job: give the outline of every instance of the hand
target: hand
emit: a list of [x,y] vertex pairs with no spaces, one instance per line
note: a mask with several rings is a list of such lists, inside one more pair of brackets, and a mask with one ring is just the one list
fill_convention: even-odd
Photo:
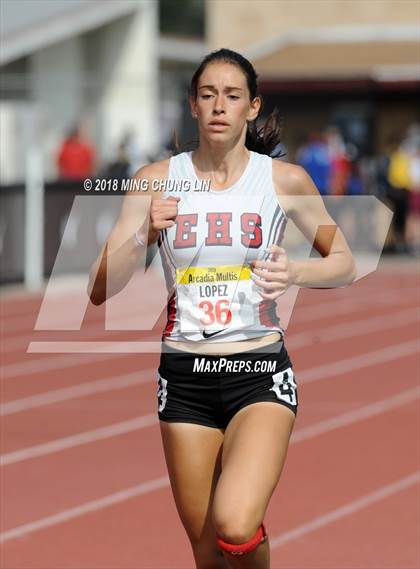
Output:
[[268,261],[256,261],[252,262],[253,269],[251,276],[258,287],[262,288],[266,292],[258,291],[262,298],[269,300],[274,300],[286,292],[287,289],[294,283],[293,264],[289,260],[285,250],[276,245],[271,245],[268,250],[271,251],[272,260]]
[[150,217],[149,236],[153,242],[154,238],[158,236],[159,232],[163,229],[169,228],[175,225],[175,220],[178,214],[178,204],[180,200],[180,197],[171,196],[166,199],[156,199],[152,200],[150,212]]

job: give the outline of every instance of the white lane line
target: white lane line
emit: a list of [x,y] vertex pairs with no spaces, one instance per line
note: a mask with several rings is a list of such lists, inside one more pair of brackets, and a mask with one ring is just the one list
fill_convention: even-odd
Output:
[[[167,477],[161,477],[115,493],[93,501],[88,502],[61,512],[12,529],[0,534],[0,542],[4,542],[84,515],[90,512],[100,510],[139,495],[170,486]],[[365,497],[358,501],[352,502],[353,506],[348,505],[310,522],[276,538],[270,540],[272,545],[274,541],[277,547],[297,537],[293,532],[302,532],[306,533],[342,517],[344,511],[346,515],[357,510],[357,505],[362,501],[365,507],[375,500],[371,498],[380,492],[380,500],[390,494],[388,485],[388,492],[381,489],[367,498]],[[354,423],[369,418],[369,414],[361,410],[343,414],[346,419],[342,422],[338,416],[327,427],[324,421],[297,431],[290,441],[291,445],[320,435],[350,424],[349,417],[352,413]],[[394,409],[412,401],[412,399],[407,398],[406,394],[415,390],[408,390],[401,394],[366,407],[373,407],[372,416]],[[376,407],[380,404],[380,410]],[[300,432],[304,433],[301,437]]]
[[[415,286],[404,291],[404,296],[402,299],[400,293],[396,294],[388,291],[380,293],[370,298],[366,298],[350,297],[346,299],[331,299],[327,302],[323,300],[319,302],[311,301],[309,306],[303,305],[294,310],[294,314],[292,318],[294,323],[316,320],[318,321],[323,318],[355,312],[362,310],[366,307],[367,301],[369,301],[369,308],[383,304],[391,304],[394,308],[396,303],[400,305],[402,300],[404,304],[411,303],[416,299],[410,299],[407,295],[414,291],[419,292]],[[5,354],[12,352],[17,349],[26,349],[33,335],[31,330],[23,330],[23,334],[9,338],[2,338],[2,353]],[[103,332],[103,327],[98,325],[93,325],[84,331],[88,336],[93,336],[99,333]],[[132,327],[128,320],[128,330]]]
[[[23,332],[19,335],[21,338],[33,329],[42,305],[40,302],[39,305],[31,308],[30,312],[11,314],[7,316],[0,314],[0,326],[10,332]],[[353,295],[353,299],[357,301],[359,298],[363,299],[372,293],[368,290],[361,290],[359,291],[351,291],[348,295]],[[327,302],[319,296],[315,300],[315,294],[311,301],[311,306],[327,307]],[[329,295],[330,297],[329,302],[342,302],[343,298],[337,298],[337,290],[330,290]],[[99,321],[89,326],[89,331],[97,331],[101,329]],[[395,291],[389,290],[381,294],[391,294],[396,301],[398,297]],[[63,297],[62,302],[65,303],[67,299]],[[416,290],[411,287],[406,290]],[[339,291],[338,294],[342,295],[342,291]],[[54,302],[59,302],[56,298]]]
[[393,345],[370,352],[359,354],[349,358],[343,359],[333,363],[326,364],[305,370],[296,372],[298,385],[304,383],[308,383],[330,377],[346,374],[351,371],[353,371],[374,365],[384,363],[415,354],[420,351],[420,346],[418,340],[415,340]]
[[[78,446],[121,435],[158,424],[157,414],[150,414],[100,428],[25,448],[0,455],[0,467],[47,455]],[[291,441],[296,442],[308,439],[377,415],[407,404],[419,398],[420,394],[420,389],[416,387],[404,391],[392,397],[374,403],[350,412],[328,419],[298,430],[292,434]]]
[[[394,306],[395,304],[408,303],[415,305],[418,298],[418,287],[411,287],[403,291],[403,295],[399,292],[386,291],[376,294],[371,293],[363,297],[356,297],[353,299],[350,292],[348,297],[343,299],[336,299],[313,305],[312,303],[308,306],[302,306],[297,310],[297,314],[293,318],[293,322],[296,323],[315,321],[332,316],[347,314],[360,310],[361,311],[375,307],[380,307],[382,304]],[[413,298],[408,298],[412,293],[416,293]]]
[[[365,319],[351,323],[333,326],[331,332],[326,328],[318,332],[307,332],[286,338],[286,345],[293,349],[299,349],[322,342],[331,342],[342,339],[355,337],[376,331],[381,331],[411,324],[419,319],[419,314],[417,310],[402,311],[402,316],[397,314],[394,321],[392,314],[384,317]],[[161,349],[161,341],[141,342],[137,341],[115,342],[108,341],[76,342],[52,341],[54,342],[31,342],[28,348],[28,352],[33,353],[62,353],[62,352],[87,354],[92,353],[117,354],[126,353],[159,353]]]
[[411,324],[420,320],[420,309],[409,308],[392,314],[388,314],[384,316],[365,318],[350,322],[331,326],[314,331],[299,333],[291,336],[289,340],[286,339],[286,346],[291,349],[295,349],[316,343],[333,342],[342,339],[360,336],[373,332],[386,330]]
[[124,355],[129,354],[156,353],[160,353],[161,349],[161,340],[149,341],[112,341],[108,340],[100,341],[35,341],[30,343],[27,350],[28,353],[54,354],[59,353],[82,354],[90,355],[88,354],[119,354]]
[[[18,334],[13,334],[14,337],[23,335],[18,332],[21,332],[26,335],[29,331],[33,331],[34,327],[36,323],[37,316],[40,307],[29,314],[19,315],[15,315],[6,319],[3,319],[1,323],[3,328],[8,334],[17,332]],[[62,302],[65,302],[64,298]]]
[[355,513],[400,492],[418,484],[420,480],[420,472],[415,472],[390,484],[381,487],[371,493],[350,502],[341,507],[315,518],[303,524],[276,537],[270,537],[270,544],[273,549],[280,547],[292,541],[300,538],[310,533]]
[[299,429],[292,433],[291,439],[291,443],[296,443],[307,440],[339,428],[345,427],[395,409],[410,403],[420,398],[420,387],[416,387],[401,392],[396,395],[348,412]]
[[50,356],[25,362],[24,361],[2,366],[1,375],[1,379],[10,379],[19,376],[46,371],[57,370],[61,370],[70,367],[82,366],[88,364],[96,362],[105,361],[108,359],[113,361],[117,358],[126,356],[126,354],[118,353],[111,354],[108,356],[104,354],[87,354],[81,359],[81,354],[63,354],[52,357]]
[[[34,308],[38,311],[41,304],[41,297],[37,295],[36,297],[31,298],[27,298],[23,297],[18,299],[7,298],[4,293],[0,301],[0,315],[1,321],[8,319],[12,319],[16,316],[21,315],[25,313],[28,316],[34,312]],[[5,313],[5,311],[9,306],[14,303],[17,305],[13,308],[13,312]],[[31,306],[26,306],[29,304]]]
[[[97,429],[58,439],[41,444],[28,447],[0,455],[0,467],[49,454],[84,444],[111,437],[124,434],[153,425],[157,422],[155,415],[151,414],[139,417]],[[373,352],[338,362],[337,364],[329,364],[301,372],[298,381],[298,385],[337,376],[341,373],[375,364],[379,362],[388,361],[409,355],[419,350],[417,342],[407,342],[398,346],[394,346],[392,350],[388,349]],[[380,402],[371,405],[357,411],[358,414],[366,412],[367,416],[378,413],[377,408]],[[403,403],[399,403],[401,396],[405,402],[404,396],[410,398],[413,390],[408,390],[397,396],[389,403],[392,407]],[[347,421],[353,422],[352,417],[355,411],[343,415]],[[340,417],[328,421],[341,420]],[[298,436],[296,432],[293,436]]]
[[[155,380],[155,368],[148,368],[144,370],[102,380],[98,380],[47,392],[24,398],[13,400],[0,405],[0,417],[50,404],[69,400],[111,390],[123,388],[138,384],[147,383],[147,379],[143,379],[143,374],[149,374],[150,382]],[[337,362],[326,364],[299,372],[298,377],[299,385],[322,379],[331,377],[379,363],[384,363],[402,357],[411,355],[420,350],[417,341],[411,341],[379,350]],[[289,349],[291,341],[286,345]]]
[[5,416],[43,406],[73,399],[125,388],[151,382],[155,377],[155,368],[149,368],[133,372],[118,376],[79,384],[64,388],[52,390],[23,398],[12,400],[6,403],[0,405],[0,416]]
[[[41,308],[43,295],[38,295],[34,298],[8,299],[3,295],[0,300],[0,324],[8,320],[15,320],[17,316],[25,316],[29,319],[34,318]],[[364,293],[368,294],[375,291],[379,288],[375,285],[367,286],[365,283],[363,286],[359,286],[357,290],[351,291],[360,294]],[[12,302],[16,304],[12,312],[6,314],[5,311]],[[340,294],[341,290],[329,289],[332,294]],[[61,297],[62,302],[66,302],[68,296],[63,294]],[[55,296],[55,301],[58,302],[60,297]],[[392,285],[388,285],[389,289],[392,290]]]
[[152,426],[158,423],[158,417],[156,412],[139,417],[105,426],[100,428],[53,440],[42,444],[36,445],[0,455],[0,466],[4,466],[50,454],[67,449],[128,433]]
[[[3,366],[1,377],[7,379],[33,372],[46,371],[79,365],[78,361],[74,358],[75,352],[84,354],[85,364],[107,357],[101,354],[108,351],[113,346],[113,353],[108,357],[116,357],[121,355],[121,351],[141,352],[145,351],[156,352],[160,351],[161,342],[107,342],[103,341],[95,342],[90,341],[76,342],[35,342],[29,342],[28,353],[45,353],[47,349],[51,353],[62,352],[59,356],[44,358],[35,361],[15,363]],[[304,320],[310,313],[314,308],[317,315],[323,314],[329,316],[339,314],[330,302],[327,309],[325,302],[321,310],[316,306],[308,307],[304,313]],[[304,333],[298,335],[296,347],[301,347],[313,343],[313,338],[316,334]],[[377,322],[384,322],[385,326],[390,327],[394,317],[401,320],[400,314],[409,313],[406,309],[395,314],[389,314],[386,321],[386,316]],[[348,325],[348,335],[357,334],[359,324],[364,321],[359,321],[353,324],[355,332],[351,332],[351,324]],[[346,302],[343,307],[351,313],[354,309],[354,304]],[[288,345],[293,346],[294,336],[287,337]],[[61,354],[68,351],[71,355]],[[95,350],[99,352],[95,354]]]
[[106,496],[99,499],[93,500],[50,516],[25,524],[4,532],[0,534],[0,543],[21,537],[27,534],[59,524],[79,517],[120,503],[139,496],[168,487],[169,483],[168,476],[160,477]]
[[[303,319],[312,319],[330,315],[331,311],[335,312],[337,308],[345,310],[345,305],[352,305],[348,308],[356,309],[359,304],[369,302],[369,306],[376,305],[398,302],[402,301],[401,292],[404,300],[411,294],[417,295],[418,291],[418,287],[407,287],[400,289],[395,286],[378,293],[378,285],[356,289],[325,289],[325,291],[319,288],[320,295],[313,292],[309,301],[310,306],[305,305],[300,307]],[[25,315],[20,314],[18,315],[14,314],[0,317],[0,325],[9,331],[22,332],[21,338],[28,333],[28,326],[29,324],[31,331],[36,321],[41,305],[41,303],[36,309]],[[100,325],[94,323],[87,329],[90,331],[97,331],[101,329]],[[326,301],[322,294],[324,291],[329,297]],[[63,297],[62,302],[66,302],[66,298]],[[122,314],[122,319],[127,317]],[[311,314],[312,309],[316,312]],[[302,292],[306,289],[301,289]]]

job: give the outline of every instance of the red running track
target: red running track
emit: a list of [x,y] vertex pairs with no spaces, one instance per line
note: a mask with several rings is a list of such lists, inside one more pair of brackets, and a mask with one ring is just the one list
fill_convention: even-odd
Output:
[[[419,565],[419,444],[418,277],[411,265],[383,265],[378,272],[347,289],[328,291],[301,291],[287,335],[287,346],[294,362],[299,388],[300,406],[286,465],[266,518],[272,546],[272,569],[417,569]],[[155,411],[155,369],[159,355],[53,354],[26,354],[28,342],[52,337],[32,331],[41,298],[6,294],[2,301],[3,369],[1,384],[1,509],[2,569],[189,569],[194,567],[189,545],[176,513],[168,484]],[[100,330],[101,313],[93,313],[85,320],[83,334],[91,339],[135,339],[135,333],[106,333]],[[77,334],[61,333],[57,339],[78,339]]]

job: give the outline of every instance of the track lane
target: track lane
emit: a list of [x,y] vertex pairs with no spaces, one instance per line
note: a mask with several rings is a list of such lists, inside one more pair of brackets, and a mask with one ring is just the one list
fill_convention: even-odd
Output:
[[[2,454],[41,443],[46,439],[63,437],[72,435],[77,424],[77,432],[100,427],[145,413],[143,394],[155,394],[155,373],[150,370],[145,372],[139,372],[139,380],[150,375],[150,381],[123,389],[100,393],[81,398],[57,403],[1,417],[0,425],[4,434],[1,451]],[[330,357],[327,364],[319,358],[319,350],[317,346],[309,348],[292,357],[298,384],[302,375],[302,384],[315,379],[317,383],[325,377],[331,381],[345,374],[348,367],[351,371],[348,390],[353,389],[355,393],[363,393],[364,388],[357,385],[357,378],[363,373],[371,374],[372,364],[380,365],[381,360],[388,360],[382,373],[387,374],[390,364],[397,362],[393,372],[399,378],[398,360],[402,358],[398,351],[398,346],[391,343],[383,345],[384,333],[371,342],[371,351],[361,352],[355,342],[341,341],[333,343],[336,363]],[[415,328],[412,324],[400,329],[400,338],[404,347],[404,341],[415,339]],[[154,401],[148,399],[150,411],[155,409]],[[361,369],[357,369],[364,357],[369,365],[362,365]],[[379,348],[379,357],[375,356],[375,348]],[[317,391],[323,391],[324,387],[318,386]],[[331,394],[326,397],[331,401]],[[23,420],[25,427],[21,429]],[[390,343],[393,338],[387,338]],[[48,424],[50,432],[46,431]],[[139,408],[136,401],[140,401]]]
[[[96,442],[94,441],[86,445],[77,445],[73,448],[67,448],[63,451],[32,459],[28,462],[11,464],[3,467],[2,472],[5,487],[8,496],[13,496],[17,504],[21,498],[22,486],[22,475],[29,481],[32,473],[43,472],[47,483],[44,489],[39,488],[39,496],[42,504],[57,503],[57,496],[53,499],[47,494],[50,490],[48,482],[51,472],[60,472],[62,465],[67,463],[70,456],[70,464],[86,466],[82,459],[86,453],[86,448],[90,448],[89,458],[95,465],[95,458],[99,452],[98,460],[100,463],[102,450],[107,440]],[[364,394],[363,401],[352,406],[348,404],[346,395],[342,396],[342,401],[334,406],[330,405],[327,409],[311,404],[311,409],[317,407],[319,415],[314,419],[314,414],[308,418],[305,413],[306,404],[299,415],[292,439],[292,444],[299,444],[313,437],[313,435],[302,437],[297,435],[313,430],[314,424],[319,425],[331,421],[321,432],[328,432],[332,429],[343,428],[336,420],[337,416],[346,416],[356,414],[354,421],[366,420],[366,416],[361,418],[356,415],[362,407],[368,407],[370,403],[375,407],[387,394],[389,399],[397,399],[402,387],[395,379],[395,375],[389,366],[384,368],[384,373],[391,371],[387,379],[388,394],[384,389],[380,390],[382,397],[378,397],[378,385],[365,375],[360,377],[360,384],[364,386]],[[143,439],[145,430],[108,438],[110,451],[118,461],[118,446],[125,446],[137,436],[139,441]],[[147,437],[154,437],[158,429],[152,425],[147,430]],[[390,412],[391,408],[384,407],[376,411],[374,416]],[[325,385],[332,382],[327,380],[320,380],[321,389],[317,392],[325,392]],[[122,464],[121,473],[130,468],[130,464]],[[407,384],[408,390],[417,384],[412,380]],[[303,385],[303,389],[307,387],[313,388],[314,382],[307,386]],[[72,500],[77,503],[78,497],[73,495]],[[322,436],[318,428],[317,436]],[[156,457],[151,453],[151,461]],[[102,482],[107,484],[106,477]],[[123,486],[123,476],[120,481]],[[402,400],[402,405],[407,404]],[[32,483],[29,488],[33,487]],[[151,405],[151,401],[147,402]]]
[[[347,384],[353,388],[351,390],[349,386],[349,393],[343,393],[340,386],[339,386],[338,382],[334,382],[334,385],[337,386],[337,391],[329,392],[325,393],[320,390],[315,390],[317,391],[311,394],[310,390],[318,385],[318,382],[312,383],[307,384],[302,386],[302,393],[308,394],[304,402],[305,409],[308,409],[310,406],[313,410],[314,406],[320,414],[311,415],[307,415],[311,421],[315,419],[324,417],[330,413],[335,413],[346,409],[341,407],[342,396],[344,395],[348,398],[348,402],[351,403],[351,408],[356,409],[360,406],[360,402],[355,393],[357,391],[354,388],[356,385],[353,377],[349,377]],[[171,504],[171,499],[169,493],[164,490],[159,492],[159,497],[161,494],[165,495],[165,499],[161,505],[160,502],[160,497],[155,500],[156,496],[150,495],[144,496],[135,503],[145,505],[152,509],[150,517],[153,521],[156,509],[158,509],[162,512],[164,512],[160,520],[160,526],[162,529],[162,521],[164,528],[168,527],[166,533],[175,531],[175,534],[178,535],[180,540],[183,538],[185,543],[183,545],[184,550],[179,552],[179,556],[176,554],[177,559],[191,559],[188,552],[188,548],[183,531],[180,527],[179,522],[173,510],[174,517],[169,519],[173,523],[172,527],[171,525],[166,526],[165,522],[169,520],[165,517],[166,513],[165,504]],[[401,361],[397,371],[394,370],[394,375],[392,380],[388,380],[384,383],[377,382],[377,387],[379,391],[379,395],[384,394],[382,389],[385,385],[385,389],[387,389],[391,382],[393,386],[398,383],[399,387],[403,388],[407,379],[412,371],[413,365],[416,363],[411,355],[406,362],[407,358]],[[127,562],[131,568],[132,559],[136,559],[135,554],[137,550],[137,542],[135,545],[133,550],[133,544],[132,540],[136,540],[136,535],[134,534],[127,535],[123,533],[122,528],[118,527],[117,530],[117,534],[112,536],[113,548],[121,551],[119,544],[123,543],[127,544],[127,547],[131,554],[127,556]],[[95,555],[95,547],[97,547],[99,542],[89,543],[88,535],[92,535],[92,528],[91,524],[92,520],[88,515],[89,523],[84,526],[85,528],[86,535],[80,535],[79,530],[80,529],[76,529],[76,534],[80,539],[80,543],[85,544],[85,551],[83,551],[83,545],[80,552],[81,557],[92,554]],[[64,550],[67,550],[67,545],[69,541],[74,541],[74,548],[80,549],[76,544],[76,542],[72,536],[68,532],[68,524],[64,524],[62,527],[65,537],[63,537],[59,530],[58,534],[55,534],[56,542],[64,545]],[[172,549],[169,546],[172,545],[172,542],[165,533],[165,531],[156,535],[158,540],[162,538],[161,536],[164,535],[165,539],[165,547],[168,545],[168,551],[175,552],[179,551],[179,542],[177,541],[174,543]],[[392,547],[392,541],[391,536],[386,541],[390,546],[392,551],[389,554],[389,560],[394,559],[391,555],[392,553],[396,554],[396,559],[401,559],[401,551],[399,551],[395,548]],[[98,527],[102,527],[102,523],[107,523],[110,525],[107,527],[114,527],[119,524],[114,524],[115,520],[108,520],[108,516],[106,513],[106,521],[100,520],[98,521],[99,525]],[[168,567],[174,568],[177,566],[173,560],[174,555],[172,555],[170,559],[170,565],[156,565],[155,567],[161,569]],[[316,546],[313,552],[314,558],[319,559],[320,555],[322,555],[323,548],[320,549],[319,542],[318,543],[318,550]],[[371,315],[371,307],[365,301],[364,313]],[[138,512],[133,508],[132,513],[131,525],[133,525],[133,520],[137,520]],[[35,534],[29,538],[25,538],[25,543],[31,542],[37,539]],[[392,280],[396,283],[407,282],[407,280],[402,281],[404,280],[399,276]],[[325,405],[325,401],[329,400],[330,394],[333,399],[333,403],[331,406]],[[346,535],[348,540],[348,534],[343,536],[339,533],[337,536],[338,543],[340,540],[341,535],[343,544],[346,537]],[[285,550],[282,547],[281,552],[282,553],[281,560],[281,565],[278,566],[284,566],[284,557],[283,555]],[[385,423],[384,428],[387,434],[387,430],[390,426],[389,421],[382,421]],[[156,552],[158,550],[152,550],[153,557],[149,557],[149,559],[153,559],[154,563]],[[178,566],[183,569],[188,566],[192,566],[193,565],[184,565],[182,560],[180,565]],[[364,387],[367,380],[363,380],[363,378],[358,378],[363,386]],[[342,319],[347,317],[342,312],[338,320],[343,321]],[[321,344],[317,347],[324,351],[326,346]],[[103,562],[106,564],[101,564],[101,567],[106,567],[108,562],[108,558]],[[346,447],[339,445],[338,449],[334,452],[340,453],[340,449]],[[118,512],[123,512],[126,505],[128,508],[128,502],[121,511],[116,505],[114,508],[118,508]],[[141,517],[146,517],[145,511],[142,507]],[[385,508],[388,518],[392,518],[392,515],[389,514],[389,510]],[[365,541],[363,542],[365,549],[368,547],[369,543]],[[112,558],[113,551],[111,550],[109,559],[113,563]],[[350,531],[352,527],[351,519],[348,520]],[[352,445],[356,445],[359,440],[356,438]],[[363,533],[363,526],[362,528],[361,534],[366,536],[366,529]],[[399,505],[399,497],[396,495],[395,499]],[[128,518],[128,531],[130,531],[130,521]],[[39,567],[46,568],[46,566],[41,564],[42,565],[33,565]],[[138,563],[136,560],[135,568],[139,569]],[[347,447],[350,448],[351,450],[351,443],[347,443]],[[400,291],[402,297],[404,297],[404,293],[401,289]],[[400,341],[400,335],[398,330],[398,335],[397,340]],[[13,542],[10,542],[10,544],[7,544],[10,552],[9,546],[12,546]],[[50,568],[56,568],[56,565],[52,564]],[[79,567],[85,567],[84,563],[79,565]],[[330,292],[331,291],[322,291],[322,294]],[[34,563],[38,563],[35,557],[33,560]],[[362,346],[365,350],[366,346],[366,342]],[[401,383],[398,382],[398,378],[402,378]],[[369,530],[372,526],[371,522],[368,526]],[[61,563],[64,561],[56,557],[56,562],[57,558]],[[279,488],[283,486],[283,478],[282,481]],[[22,567],[22,564],[15,566],[20,568]],[[388,368],[389,364],[384,364],[385,367]],[[74,370],[80,374],[81,370]],[[321,453],[320,460],[322,460],[323,456]],[[38,373],[39,377],[44,374]],[[348,355],[348,348],[345,354]],[[330,361],[326,356],[326,361]],[[368,380],[372,380],[371,375]],[[146,531],[148,531],[147,524],[146,525]],[[123,556],[125,560],[124,554],[126,550],[124,550]],[[151,567],[150,563],[146,566]],[[393,419],[397,422],[398,422],[398,419]],[[42,539],[39,545],[42,545]],[[115,569],[115,564],[113,564],[113,568]],[[344,292],[342,291],[333,291],[336,292]],[[353,320],[349,317],[349,321]],[[382,335],[382,339],[386,336]],[[80,523],[84,523],[81,519]],[[34,551],[36,556],[36,548]],[[388,285],[390,280],[387,280]],[[333,350],[334,355],[336,350]],[[328,357],[328,354],[323,353]],[[298,359],[300,354],[297,354]],[[42,533],[44,532],[40,532],[39,537]],[[21,543],[22,544],[21,540],[17,540]],[[353,347],[355,345],[352,341]],[[376,372],[374,376],[378,375]],[[390,471],[388,468],[388,475]],[[156,536],[154,533],[153,535],[155,538]],[[57,552],[58,554],[58,548],[56,548]],[[325,436],[331,436],[329,435],[322,435]],[[22,557],[24,564],[25,561]],[[67,559],[63,562],[66,563]],[[314,291],[308,291],[312,293]],[[368,463],[367,466],[368,467],[370,463]],[[290,528],[292,526],[286,526]],[[338,526],[334,526],[335,529]],[[402,565],[398,565],[399,568]],[[56,382],[54,385],[57,386]],[[293,448],[298,448],[296,447],[290,447]],[[387,306],[389,307],[389,302]],[[302,418],[303,413],[301,413]],[[299,444],[304,444],[303,442]],[[374,519],[372,517],[372,522]],[[323,565],[321,563],[320,567]],[[379,374],[382,377],[382,374]],[[312,403],[315,402],[315,405]],[[100,532],[100,529],[97,531]],[[410,543],[410,540],[407,542]],[[303,363],[305,363],[303,359]],[[385,452],[383,448],[383,452]],[[279,510],[280,512],[283,510]],[[178,533],[178,529],[180,530]],[[293,357],[293,350],[292,355]],[[296,366],[296,359],[295,364]],[[334,405],[339,404],[336,406]],[[70,556],[71,558],[71,551]],[[313,326],[313,320],[312,323]]]
[[[271,535],[277,536],[294,527],[375,491],[384,486],[405,477],[417,467],[418,449],[412,429],[418,415],[418,405],[413,403],[390,412],[291,446],[282,481],[272,499],[268,521]],[[185,540],[173,542],[170,536],[177,532],[175,519],[171,519],[170,535],[164,533],[169,515],[158,516],[168,510],[169,491],[164,489],[122,503],[31,535],[29,539],[14,541],[4,544],[4,555],[10,569],[17,563],[36,558],[38,564],[27,567],[83,567],[87,569],[95,567],[121,567],[121,546],[115,544],[130,543],[130,555],[125,566],[134,568],[192,567],[192,563],[185,566],[188,550]],[[315,553],[321,567],[323,561],[323,549],[318,543]],[[113,531],[112,546],[103,538],[111,526]],[[401,559],[400,545],[395,542],[394,559]],[[44,547],[46,543],[60,543],[60,549]],[[287,560],[282,550],[282,567],[287,566]],[[393,533],[382,538],[392,543]],[[90,539],[90,548],[86,542],[86,532]],[[316,490],[310,481],[317,480]],[[143,525],[146,516],[148,521],[147,529]],[[390,448],[396,449],[394,453],[385,452]],[[139,523],[144,531],[139,532]],[[382,444],[377,443],[382,436]]]
[[306,522],[299,527],[290,529],[280,536],[274,536],[271,541],[273,568],[286,566],[291,569],[301,569],[309,566],[315,569],[345,569],[349,567],[392,569],[418,569],[420,561],[417,547],[419,530],[418,510],[419,494],[419,474],[412,474],[395,481],[336,509]]

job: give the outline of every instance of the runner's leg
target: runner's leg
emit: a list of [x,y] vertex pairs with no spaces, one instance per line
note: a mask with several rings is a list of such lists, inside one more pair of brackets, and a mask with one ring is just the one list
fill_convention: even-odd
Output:
[[[218,481],[214,497],[213,516],[216,531],[224,541],[233,544],[242,544],[253,538],[263,520],[270,498],[279,480],[285,461],[290,437],[295,419],[294,413],[285,406],[272,402],[257,402],[242,408],[231,420],[225,432],[222,460],[222,472]],[[234,569],[250,568],[255,569],[269,569],[269,547],[267,539],[252,552],[242,556],[233,556],[224,552],[225,557]]]
[[216,483],[220,473],[221,447],[223,440],[223,430],[190,423],[167,422],[161,421],[160,425],[165,454],[172,490],[179,515],[190,540],[192,547],[197,569],[224,569],[230,567],[224,560],[216,541],[216,534],[211,516],[212,502]]

